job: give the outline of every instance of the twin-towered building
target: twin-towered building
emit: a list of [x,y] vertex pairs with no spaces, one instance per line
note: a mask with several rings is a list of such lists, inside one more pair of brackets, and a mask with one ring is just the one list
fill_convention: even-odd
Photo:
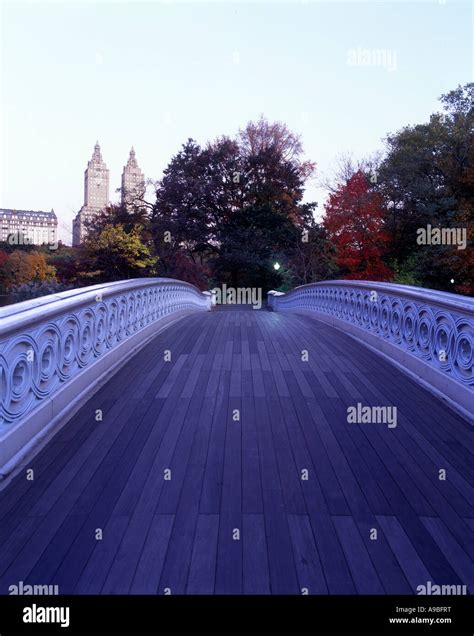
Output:
[[[84,174],[84,204],[73,221],[73,245],[77,246],[82,242],[87,232],[86,222],[90,220],[102,210],[109,205],[109,171],[102,157],[99,143],[97,142],[91,159],[88,164]],[[145,191],[145,177],[138,165],[133,147],[132,147],[128,161],[123,170],[121,182],[121,195],[122,205],[128,206],[144,197]]]

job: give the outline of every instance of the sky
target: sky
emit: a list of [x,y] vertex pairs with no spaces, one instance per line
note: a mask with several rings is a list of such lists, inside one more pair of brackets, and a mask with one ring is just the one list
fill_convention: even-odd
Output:
[[173,155],[189,137],[202,144],[221,135],[233,136],[250,121],[263,115],[271,121],[280,120],[301,137],[306,157],[317,164],[317,177],[308,187],[305,200],[316,200],[322,213],[326,193],[321,183],[332,174],[342,153],[361,159],[384,149],[383,138],[407,125],[427,121],[431,113],[441,110],[438,96],[472,80],[473,7],[469,1],[437,0],[422,2],[316,2],[309,0],[278,2],[250,1],[178,2],[174,0],[141,2],[79,1],[49,2],[0,0],[0,208],[55,210],[59,221],[59,238],[70,244],[72,219],[83,203],[83,174],[97,139],[110,172],[110,200],[117,200],[121,174],[132,144],[145,177],[157,180]]

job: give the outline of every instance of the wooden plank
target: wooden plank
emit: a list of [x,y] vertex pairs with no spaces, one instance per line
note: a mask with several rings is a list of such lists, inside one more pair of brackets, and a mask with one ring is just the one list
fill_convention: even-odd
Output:
[[[439,546],[440,549],[447,558],[459,577],[461,584],[467,585],[471,594],[474,590],[474,569],[472,561],[468,555],[454,538],[444,523],[438,518],[422,518],[421,520]],[[457,582],[450,583],[446,581],[447,584],[456,584]]]
[[174,515],[155,515],[153,518],[132,582],[130,589],[130,594],[164,594],[163,590],[158,588],[158,586],[174,521]]
[[271,590],[265,530],[265,519],[263,514],[243,514],[243,568],[243,593],[247,595],[270,594]]
[[[397,595],[403,595],[412,594],[412,590],[380,527],[375,515],[363,520],[358,519],[357,524],[363,541],[367,551],[370,556],[386,594]],[[378,533],[374,536],[374,530]]]
[[213,515],[199,514],[197,522],[196,533],[193,544],[193,548],[186,589],[186,594],[202,595],[207,594],[214,594],[217,553],[217,548],[219,525],[219,515]]
[[[3,575],[7,578],[12,575],[14,580],[24,580],[28,574],[40,558],[43,552],[58,530],[93,473],[98,462],[100,462],[108,447],[106,443],[98,447],[95,454],[88,456],[86,463],[83,456],[88,449],[88,444],[90,437],[81,448],[79,452],[67,466],[68,478],[59,493],[54,480],[54,497],[56,501],[51,508],[47,505],[49,512],[36,527],[33,535],[29,536],[27,542],[17,556],[16,562],[7,569]],[[144,408],[136,404],[130,399],[128,406],[123,410],[121,419],[115,422],[115,429],[111,429],[107,426],[102,427],[101,432],[103,436],[107,430],[113,430],[117,436],[125,424],[130,410]],[[116,437],[110,432],[108,439],[109,444]],[[64,586],[69,588],[69,579],[64,579]],[[64,472],[63,470],[56,479],[60,479]],[[67,487],[72,477],[75,477],[69,487]],[[78,563],[74,563],[76,569],[80,567]],[[102,514],[107,515],[105,507]],[[40,499],[38,505],[44,502]],[[101,528],[106,524],[102,523]]]
[[241,513],[229,508],[224,508],[221,512],[220,516],[215,585],[215,593],[225,595],[238,594],[242,594],[243,584],[242,561],[242,536],[243,530]]
[[287,517],[281,491],[276,489],[263,489],[265,523],[271,588],[272,594],[299,594],[299,587]]
[[[176,361],[172,366],[170,371],[165,381],[161,385],[160,389],[156,395],[157,398],[166,398],[171,390],[187,359],[187,355],[183,355],[179,355]],[[167,364],[171,365],[171,361]]]
[[242,413],[242,406],[240,398],[230,397],[227,403],[227,417],[222,423],[226,430],[222,479],[222,488],[220,506],[220,517],[215,588],[216,594],[242,594],[242,588],[242,500],[242,420],[234,421],[234,413]]
[[129,521],[127,517],[121,516],[119,517],[112,517],[104,528],[103,537],[102,541],[96,541],[96,544],[86,565],[80,576],[74,589],[75,594],[100,594],[110,568],[116,566],[116,555],[125,532]]
[[384,590],[368,552],[365,547],[356,524],[352,517],[347,516],[345,517],[333,517],[334,524],[347,560],[358,594],[383,594]]
[[184,594],[192,555],[193,544],[198,517],[200,496],[203,491],[203,482],[206,460],[210,447],[211,421],[215,406],[215,401],[209,398],[205,398],[193,442],[193,446],[186,473],[185,480],[177,508],[172,532],[160,580],[160,589],[170,588],[173,594]]
[[[84,593],[96,593],[100,592],[104,594],[129,594],[136,567],[141,555],[153,518],[148,515],[135,515],[131,520],[126,516],[127,526],[121,537],[107,575],[107,571],[97,580],[97,572],[90,579],[84,578]],[[89,563],[96,564],[102,560],[99,556],[92,554]],[[103,583],[102,587],[96,587],[97,591],[87,591],[92,581],[95,586],[99,586],[99,579]],[[111,516],[111,524],[117,519],[124,518]],[[80,590],[80,581],[78,586]]]
[[317,548],[313,535],[310,522],[307,515],[289,515],[288,518],[296,566],[300,588],[308,594],[327,594],[328,590]]
[[[163,482],[156,511],[156,513],[161,514],[165,513],[172,514],[175,512],[184,482],[187,467],[192,447],[195,431],[198,424],[204,395],[202,391],[194,395],[190,402],[189,408],[186,413],[171,459],[168,463],[167,469],[171,470],[170,479]],[[205,381],[208,374],[206,371],[206,377],[200,378]]]
[[314,510],[311,500],[307,499],[307,503],[311,525],[316,544],[321,561],[325,578],[328,588],[330,594],[351,595],[356,594],[356,588],[334,526],[332,518],[327,514]]
[[[64,521],[56,534],[49,543],[41,556],[41,558],[32,569],[25,582],[34,582],[42,584],[55,584],[55,574],[64,559],[66,558],[71,546],[81,531],[86,520],[86,516],[68,515]],[[63,593],[61,589],[59,592]]]
[[254,405],[253,393],[250,399],[242,400],[242,419],[241,423],[242,433],[242,512],[247,513],[263,513],[263,503],[261,479],[261,470],[256,417]]
[[284,415],[278,399],[269,398],[268,403],[268,408],[270,416],[270,424],[278,471],[280,479],[279,483],[284,497],[285,507],[287,513],[292,514],[305,515],[307,511],[302,491],[302,474],[296,465],[285,425]]
[[291,375],[287,375],[287,382],[291,392],[293,405],[306,441],[307,446],[311,456],[313,464],[317,472],[319,481],[325,494],[326,499],[330,513],[340,515],[349,514],[349,509],[340,484],[337,478],[332,464],[319,434],[313,423],[310,410],[299,390],[298,385]]
[[392,516],[377,516],[377,519],[390,545],[392,550],[400,564],[408,581],[414,593],[418,585],[424,584],[428,581],[433,581],[434,578],[421,559],[409,539],[406,533],[396,517]]
[[265,388],[262,371],[258,354],[254,353],[250,353],[250,358],[252,371],[253,391],[254,396],[259,398],[265,396]]

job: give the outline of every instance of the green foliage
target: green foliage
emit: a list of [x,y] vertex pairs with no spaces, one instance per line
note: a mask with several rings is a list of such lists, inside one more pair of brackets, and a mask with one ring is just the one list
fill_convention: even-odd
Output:
[[83,262],[92,278],[101,282],[111,281],[149,275],[153,275],[157,258],[152,256],[149,247],[142,243],[139,229],[134,227],[128,234],[120,223],[119,225],[106,225],[96,236],[90,237],[85,241],[82,250]]
[[412,256],[404,262],[403,267],[396,260],[390,263],[390,267],[394,273],[393,283],[399,284],[403,284],[413,286],[421,286],[421,282],[417,277],[415,273],[416,265],[415,260]]
[[[407,271],[413,266],[413,275],[423,286],[465,293],[474,293],[474,260],[472,238],[474,215],[473,201],[474,197],[474,84],[468,84],[440,97],[446,112],[433,114],[428,123],[407,127],[393,135],[387,136],[387,154],[380,167],[378,179],[378,188],[384,198],[386,211],[386,229],[391,237],[386,256],[388,261],[397,261],[402,271]],[[457,250],[457,246],[426,246],[417,244],[417,230],[429,226],[443,228],[468,228],[470,233],[470,244],[466,250]],[[457,279],[460,283],[453,289],[451,278]]]

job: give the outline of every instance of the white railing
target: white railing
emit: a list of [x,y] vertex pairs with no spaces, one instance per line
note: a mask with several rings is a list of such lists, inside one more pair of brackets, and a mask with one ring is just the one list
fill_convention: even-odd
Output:
[[59,414],[62,408],[128,354],[136,349],[162,325],[174,318],[192,311],[211,309],[211,295],[187,283],[170,279],[150,278],[124,281],[82,288],[23,302],[0,309],[0,468],[9,457],[1,454],[6,447],[5,438],[17,424],[36,419],[36,423],[24,441]]
[[375,346],[404,366],[415,372],[423,379],[465,409],[474,412],[474,298],[415,287],[366,281],[328,281],[301,286],[285,294],[272,291],[268,293],[268,306],[275,311],[303,311],[313,312]]

